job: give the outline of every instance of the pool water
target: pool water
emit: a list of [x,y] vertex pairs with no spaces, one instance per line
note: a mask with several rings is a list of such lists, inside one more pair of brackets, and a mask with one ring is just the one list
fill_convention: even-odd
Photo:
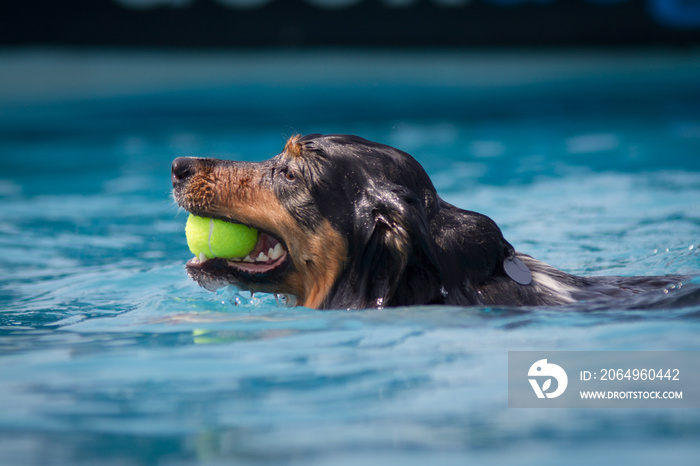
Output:
[[[649,350],[700,351],[700,88],[700,60],[681,60],[683,66],[621,70],[604,60],[567,79],[527,75],[541,68],[535,58],[507,82],[495,78],[510,61],[466,58],[486,65],[479,82],[432,80],[425,66],[410,68],[411,57],[400,58],[401,75],[387,77],[374,57],[351,55],[333,62],[360,73],[356,82],[341,72],[324,80],[271,74],[267,57],[243,56],[245,77],[200,86],[177,83],[158,90],[135,78],[118,92],[108,87],[70,86],[21,99],[3,95],[0,132],[0,464],[408,464],[696,464],[700,449],[700,417],[697,409],[508,409],[507,353],[513,350]],[[271,295],[204,291],[187,278],[183,265],[190,257],[183,232],[187,215],[170,198],[170,161],[183,154],[258,161],[275,155],[294,132],[353,133],[409,151],[426,167],[442,197],[453,204],[491,216],[516,248],[569,272],[586,275],[686,274],[695,277],[635,305],[623,302],[611,309],[557,308],[412,307],[361,311],[295,309]],[[133,62],[113,55],[106,65],[98,55],[67,56],[110,83],[110,72]],[[51,54],[26,58],[32,66],[15,68],[17,56],[4,57],[6,69],[61,66]],[[438,69],[461,71],[460,57],[442,57]],[[322,70],[327,55],[305,57],[305,64]],[[413,58],[421,65],[431,60],[422,55]],[[25,86],[20,78],[7,85]]]

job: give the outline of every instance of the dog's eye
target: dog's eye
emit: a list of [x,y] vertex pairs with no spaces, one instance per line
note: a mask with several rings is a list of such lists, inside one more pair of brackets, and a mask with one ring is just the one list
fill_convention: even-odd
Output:
[[278,169],[277,173],[282,176],[283,176],[289,181],[295,181],[296,177],[294,173],[290,171],[288,167],[285,166]]
[[290,181],[294,181],[296,178],[296,176],[285,167],[279,171]]

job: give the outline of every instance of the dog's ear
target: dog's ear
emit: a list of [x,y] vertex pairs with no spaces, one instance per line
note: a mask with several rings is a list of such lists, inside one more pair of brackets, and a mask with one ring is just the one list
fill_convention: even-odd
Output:
[[366,187],[355,205],[355,216],[347,266],[330,297],[329,307],[360,308],[405,305],[417,303],[438,303],[442,301],[440,271],[428,220],[425,213],[422,200],[407,188],[388,183]]

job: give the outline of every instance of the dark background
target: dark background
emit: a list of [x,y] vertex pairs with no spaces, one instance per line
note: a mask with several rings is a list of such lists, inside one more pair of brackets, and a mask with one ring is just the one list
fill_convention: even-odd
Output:
[[700,0],[392,0],[86,0],[5,0],[0,5],[0,45],[62,45],[176,47],[287,46],[411,46],[418,47],[441,46],[513,46],[692,45],[700,43]]

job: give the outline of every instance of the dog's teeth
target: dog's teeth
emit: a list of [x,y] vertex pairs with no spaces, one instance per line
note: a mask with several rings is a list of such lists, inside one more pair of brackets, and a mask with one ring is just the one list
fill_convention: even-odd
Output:
[[243,262],[247,262],[251,263],[255,261],[249,256],[251,255],[246,255],[244,259],[243,257]]
[[260,252],[260,253],[255,260],[258,262],[266,262],[270,260],[270,259],[267,255],[262,252]]
[[200,263],[201,263],[205,262],[207,259],[206,255],[202,252],[200,252],[199,257],[198,256]]
[[273,250],[271,247],[268,253],[271,259],[275,260],[280,258],[284,254],[284,250],[281,244],[277,243]]

